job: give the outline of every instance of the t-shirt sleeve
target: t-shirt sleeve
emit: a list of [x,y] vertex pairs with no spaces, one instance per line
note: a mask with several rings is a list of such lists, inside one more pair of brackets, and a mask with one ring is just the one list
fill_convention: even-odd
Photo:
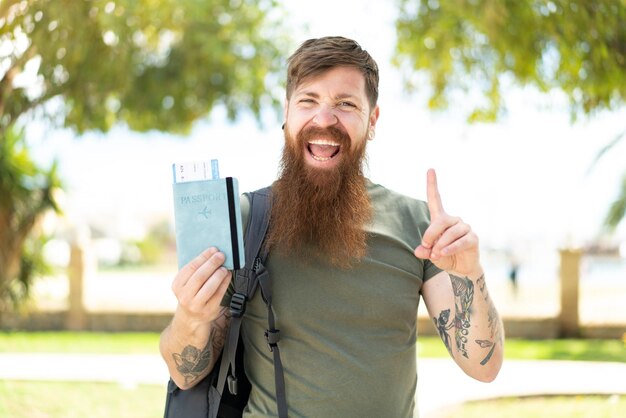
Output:
[[438,267],[429,260],[424,260],[424,270],[423,281],[425,282],[433,277],[439,273],[443,270]]

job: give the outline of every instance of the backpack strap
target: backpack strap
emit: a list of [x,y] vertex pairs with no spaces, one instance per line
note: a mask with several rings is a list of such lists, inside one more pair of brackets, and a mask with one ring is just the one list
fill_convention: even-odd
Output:
[[254,295],[258,282],[254,269],[254,265],[261,249],[269,221],[269,193],[261,191],[254,192],[248,195],[250,199],[250,212],[244,239],[246,266],[233,272],[233,282],[234,290],[230,303],[230,310],[231,320],[223,351],[217,386],[220,396],[223,392],[224,385],[228,380],[228,388],[231,394],[236,394],[238,389],[235,362],[241,324],[247,301]]
[[271,306],[271,289],[269,281],[269,275],[264,265],[269,252],[263,246],[265,236],[269,225],[270,205],[270,188],[266,187],[249,194],[250,202],[250,211],[245,238],[244,237],[246,263],[244,268],[234,272],[234,291],[230,305],[231,321],[223,352],[217,388],[221,396],[226,380],[230,392],[235,395],[238,389],[236,373],[236,355],[242,319],[247,301],[253,297],[258,284],[261,284],[262,297],[268,307],[268,328],[265,333],[268,344],[274,356],[276,394],[279,414],[279,418],[287,418],[287,411],[283,368],[277,344],[280,336],[279,330],[275,329],[275,322]]
[[[268,328],[265,332],[265,336],[269,349],[273,354],[275,377],[275,383],[276,399],[279,418],[287,418],[287,407],[283,365],[282,364],[278,343],[280,339],[280,330],[275,328],[275,320],[272,307],[272,299],[271,284],[269,274],[264,265],[267,259],[268,253],[267,248],[260,248],[254,250],[259,254],[254,263],[253,268],[257,278],[262,294],[263,299],[266,304],[268,313]],[[256,193],[262,194],[269,209],[270,190],[267,188]],[[257,227],[262,228],[264,236],[267,230],[269,222],[269,215],[264,220],[265,224]]]
[[261,263],[258,272],[258,281],[261,288],[262,296],[266,304],[268,312],[268,328],[265,332],[265,336],[269,349],[273,354],[275,377],[275,383],[276,399],[279,418],[287,418],[287,409],[284,373],[278,343],[280,339],[280,330],[275,328],[275,320],[272,308],[272,300],[271,287],[268,272]]

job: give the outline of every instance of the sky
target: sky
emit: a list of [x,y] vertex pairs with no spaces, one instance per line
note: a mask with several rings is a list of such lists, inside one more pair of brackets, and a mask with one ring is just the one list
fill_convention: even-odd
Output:
[[[591,162],[602,147],[626,129],[626,109],[571,123],[564,98],[557,93],[542,95],[531,89],[513,88],[504,96],[508,109],[507,115],[496,124],[466,125],[463,95],[444,112],[432,113],[427,110],[425,92],[408,95],[402,87],[400,73],[389,64],[395,42],[393,2],[319,0],[315,2],[290,2],[291,26],[297,44],[311,37],[341,35],[356,39],[377,61],[380,68],[380,116],[375,140],[369,143],[367,175],[376,183],[420,199],[426,199],[426,170],[431,167],[437,170],[442,201],[447,212],[462,217],[479,235],[482,245],[495,248],[533,248],[537,251],[581,245],[596,237],[609,204],[617,195],[619,183],[626,170],[626,140],[622,141],[589,172]],[[35,125],[30,128],[29,135],[36,159],[46,164],[57,158],[67,189],[64,197],[66,218],[76,225],[94,223],[105,226],[111,235],[139,238],[146,229],[145,220],[172,219],[171,163],[219,158],[221,175],[238,177],[241,192],[265,186],[275,178],[283,141],[280,118],[269,117],[263,130],[248,116],[234,124],[227,122],[222,109],[216,109],[207,120],[198,123],[189,136],[184,138],[159,133],[137,134],[118,127],[106,134],[89,134],[77,139],[68,131],[51,131]],[[622,225],[613,240],[626,242],[626,228]]]

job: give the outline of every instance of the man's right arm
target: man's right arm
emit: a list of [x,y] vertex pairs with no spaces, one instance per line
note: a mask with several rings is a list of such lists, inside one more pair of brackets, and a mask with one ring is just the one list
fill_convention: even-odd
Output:
[[172,284],[172,289],[178,300],[178,305],[172,321],[161,334],[160,351],[169,370],[170,375],[179,388],[186,389],[192,387],[211,371],[223,347],[230,319],[229,310],[220,304],[230,282],[231,272],[222,267],[225,255],[212,248],[205,251],[178,272]]

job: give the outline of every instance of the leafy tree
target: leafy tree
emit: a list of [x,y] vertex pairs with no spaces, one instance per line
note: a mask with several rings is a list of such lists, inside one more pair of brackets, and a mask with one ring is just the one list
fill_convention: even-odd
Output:
[[[495,121],[505,108],[502,90],[504,78],[511,78],[522,85],[531,85],[546,93],[553,89],[560,89],[569,100],[571,114],[574,120],[581,115],[592,115],[598,111],[618,109],[626,100],[626,2],[622,0],[451,0],[400,0],[400,11],[396,26],[397,31],[396,64],[407,71],[407,85],[412,88],[411,77],[418,72],[428,74],[432,91],[428,106],[434,109],[446,108],[452,91],[479,89],[486,105],[476,107],[468,116],[469,121]],[[623,219],[626,206],[626,176],[620,194],[606,218],[607,225],[614,228]],[[613,141],[613,145],[623,137],[623,132]]]
[[41,258],[41,248],[46,239],[42,235],[28,234],[36,228],[41,215],[49,209],[58,210],[54,196],[54,192],[60,185],[56,172],[56,164],[49,170],[40,169],[30,158],[25,144],[23,132],[12,127],[5,131],[0,144],[0,223],[1,227],[0,232],[0,265],[3,275],[0,281],[0,313],[12,306],[16,306],[28,294],[33,276],[37,273],[46,272],[46,267]]
[[31,268],[26,268],[26,239],[44,212],[57,206],[51,189],[60,185],[55,169],[43,170],[33,164],[24,145],[21,127],[34,118],[48,120],[52,125],[72,128],[79,134],[89,130],[107,131],[116,124],[124,124],[136,131],[159,130],[180,133],[188,132],[194,121],[207,115],[215,105],[224,105],[230,118],[236,118],[240,110],[247,109],[259,117],[261,108],[278,102],[272,94],[282,53],[281,25],[277,23],[280,11],[272,0],[1,0],[0,6],[0,169],[0,313],[5,289],[14,289],[16,280],[21,280],[26,295]]

